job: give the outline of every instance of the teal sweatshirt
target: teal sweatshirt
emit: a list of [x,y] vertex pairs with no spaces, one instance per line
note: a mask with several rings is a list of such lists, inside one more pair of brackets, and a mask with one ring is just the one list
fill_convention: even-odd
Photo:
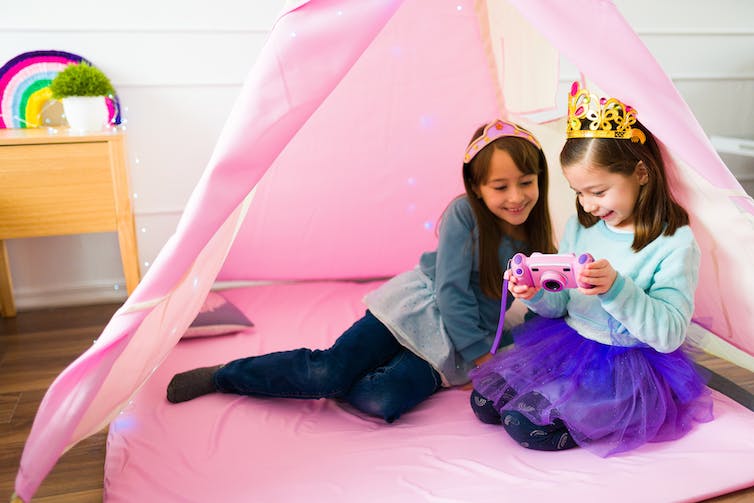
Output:
[[568,221],[559,248],[559,253],[590,253],[596,260],[606,258],[618,274],[610,290],[600,295],[585,295],[574,288],[555,293],[542,290],[524,304],[539,315],[550,318],[564,317],[567,324],[586,338],[613,346],[629,346],[646,345],[665,353],[674,351],[683,343],[693,312],[700,260],[700,251],[689,226],[678,228],[673,236],[661,235],[637,253],[632,250],[633,233],[619,232],[609,229],[602,220],[590,228],[582,227],[575,216]]

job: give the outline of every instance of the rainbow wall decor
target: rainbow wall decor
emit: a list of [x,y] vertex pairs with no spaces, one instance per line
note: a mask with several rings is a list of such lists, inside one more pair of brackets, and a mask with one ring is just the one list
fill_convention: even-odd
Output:
[[[30,128],[42,126],[42,113],[51,97],[50,84],[54,77],[68,65],[84,62],[91,65],[89,61],[82,57],[68,52],[51,50],[42,50],[23,53],[11,59],[0,68],[0,128]],[[114,125],[121,123],[120,107],[117,95],[106,98],[109,114],[109,122]]]

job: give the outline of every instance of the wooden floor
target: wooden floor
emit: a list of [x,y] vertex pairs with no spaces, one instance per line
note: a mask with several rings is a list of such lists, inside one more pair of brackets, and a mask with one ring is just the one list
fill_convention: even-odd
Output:
[[[34,416],[46,389],[57,375],[98,337],[104,326],[119,306],[109,304],[101,305],[20,312],[16,318],[0,319],[0,503],[8,501],[13,490],[15,476],[25,440],[29,433]],[[102,501],[106,431],[102,431],[78,444],[63,456],[43,483],[33,501],[41,503],[90,503]],[[702,364],[741,387],[749,393],[754,393],[754,374],[712,357],[705,357],[699,359]],[[754,501],[754,487],[707,501],[718,503],[741,503]]]
[[[8,502],[13,491],[15,476],[25,440],[28,435],[37,409],[46,390],[58,374],[72,361],[89,347],[120,305],[104,305],[19,312],[16,318],[0,318],[0,503]],[[93,503],[102,501],[106,430],[81,442],[66,453],[43,483],[33,501],[43,503]]]

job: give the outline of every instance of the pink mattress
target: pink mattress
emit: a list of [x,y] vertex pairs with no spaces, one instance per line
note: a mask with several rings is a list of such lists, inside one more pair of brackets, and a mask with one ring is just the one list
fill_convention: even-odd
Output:
[[254,328],[239,334],[181,341],[110,427],[105,468],[105,500],[109,502],[292,502],[315,501],[340,502],[470,502],[533,501],[582,502],[586,501],[643,502],[695,501],[754,485],[754,413],[715,392],[715,421],[699,426],[680,441],[650,445],[626,455],[603,459],[580,449],[549,454],[527,450],[515,444],[501,428],[478,423],[468,405],[468,390],[443,390],[392,425],[350,413],[334,401],[261,399],[215,394],[177,405],[167,403],[164,389],[174,373],[243,356],[303,346],[325,348],[365,310],[360,300],[376,283],[313,282],[252,287],[223,292],[256,323]]

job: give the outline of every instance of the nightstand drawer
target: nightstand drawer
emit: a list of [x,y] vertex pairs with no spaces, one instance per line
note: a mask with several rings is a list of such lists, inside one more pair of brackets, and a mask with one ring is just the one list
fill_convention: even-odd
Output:
[[103,142],[3,146],[0,150],[0,239],[29,237],[36,236],[112,231],[116,229],[116,219],[109,143]]

